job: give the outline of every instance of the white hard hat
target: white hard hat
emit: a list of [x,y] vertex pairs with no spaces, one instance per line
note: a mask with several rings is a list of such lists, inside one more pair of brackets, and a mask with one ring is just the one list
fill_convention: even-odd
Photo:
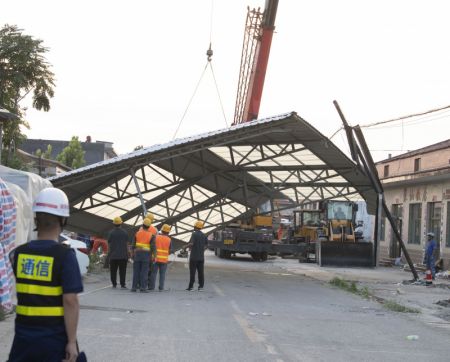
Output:
[[430,232],[426,234],[428,235],[426,236],[429,236],[433,237],[436,235],[432,232]]
[[58,216],[65,217],[69,217],[69,204],[68,199],[66,195],[62,190],[55,188],[45,188],[38,194],[36,199],[33,204],[32,211],[36,213],[39,212],[51,214]]

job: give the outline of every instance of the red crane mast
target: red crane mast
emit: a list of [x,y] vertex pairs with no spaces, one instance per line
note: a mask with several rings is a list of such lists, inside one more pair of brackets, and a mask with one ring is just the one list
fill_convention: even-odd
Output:
[[237,124],[250,121],[258,117],[270,51],[273,33],[275,28],[274,24],[278,5],[278,0],[266,0],[265,5],[265,9],[261,13],[260,8],[256,9],[248,10],[246,21],[241,59],[240,71],[233,124]]

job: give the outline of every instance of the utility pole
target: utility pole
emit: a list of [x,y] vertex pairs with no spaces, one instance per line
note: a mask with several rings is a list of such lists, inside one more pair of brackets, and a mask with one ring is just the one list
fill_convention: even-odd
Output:
[[[355,162],[359,163],[359,159],[364,167],[366,173],[370,180],[373,187],[377,194],[377,213],[376,217],[377,223],[376,227],[374,251],[374,265],[376,266],[381,227],[380,228],[382,210],[389,221],[398,241],[415,280],[419,279],[417,272],[398,230],[395,222],[385,201],[383,188],[377,173],[373,159],[368,148],[363,134],[359,126],[351,127],[348,124],[337,102],[333,101],[346,129],[349,143],[352,151],[352,157]],[[353,134],[355,134],[358,141],[355,139]]]

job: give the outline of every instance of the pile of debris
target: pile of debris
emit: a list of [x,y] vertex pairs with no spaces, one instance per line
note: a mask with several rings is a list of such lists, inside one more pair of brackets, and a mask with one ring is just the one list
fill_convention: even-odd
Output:
[[436,278],[445,279],[450,279],[450,271],[444,271],[436,273]]
[[396,266],[403,266],[404,263],[402,262],[401,257],[397,257],[399,258],[381,258],[379,261],[379,266],[391,267]]
[[379,266],[390,267],[394,266],[395,264],[395,258],[381,258],[378,263]]
[[[425,264],[414,264],[414,266],[417,272],[420,272],[425,273],[427,269]],[[404,271],[411,272],[411,269],[408,264],[405,264],[404,268],[403,269]]]
[[450,299],[448,300],[441,300],[435,303],[438,305],[445,307],[450,307]]

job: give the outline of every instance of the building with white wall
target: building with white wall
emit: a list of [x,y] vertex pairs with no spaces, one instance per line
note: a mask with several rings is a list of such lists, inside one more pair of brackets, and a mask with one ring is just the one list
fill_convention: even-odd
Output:
[[[392,214],[397,221],[400,232],[413,261],[417,263],[422,262],[427,232],[434,232],[439,248],[439,257],[443,258],[446,267],[450,266],[450,139],[445,141],[378,162],[376,166],[380,178],[384,188],[386,202]],[[383,225],[380,246],[380,257],[400,257],[400,249],[391,228],[383,221]]]

